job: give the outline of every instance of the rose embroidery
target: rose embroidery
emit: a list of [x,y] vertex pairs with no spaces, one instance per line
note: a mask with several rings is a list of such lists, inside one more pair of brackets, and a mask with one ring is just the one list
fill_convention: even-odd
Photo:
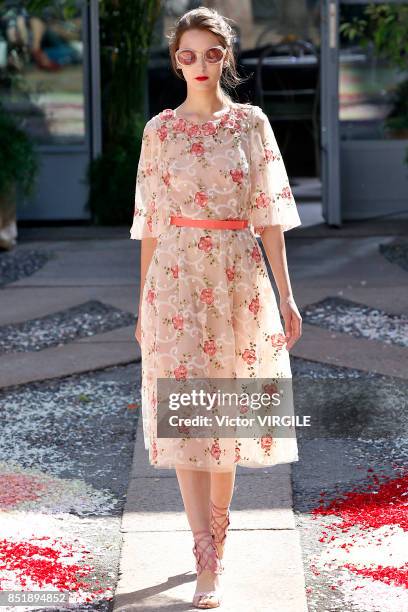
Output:
[[200,296],[200,300],[208,304],[209,305],[213,303],[214,299],[213,291],[211,288],[207,288],[202,290]]
[[213,246],[211,237],[207,236],[203,237],[201,237],[199,241],[198,248],[205,251],[207,253],[211,251]]
[[242,357],[245,362],[251,365],[256,361],[256,354],[254,349],[247,349],[243,352]]

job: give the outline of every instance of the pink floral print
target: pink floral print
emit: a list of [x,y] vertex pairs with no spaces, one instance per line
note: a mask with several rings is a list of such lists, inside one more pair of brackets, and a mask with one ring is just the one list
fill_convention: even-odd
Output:
[[[157,438],[157,378],[170,378],[180,381],[196,378],[291,378],[290,361],[279,311],[262,252],[256,238],[268,225],[281,225],[284,232],[301,224],[284,164],[270,122],[259,106],[233,104],[217,119],[200,123],[178,117],[174,109],[166,109],[146,122],[137,172],[134,214],[130,235],[132,239],[157,237],[157,245],[147,272],[141,303],[142,409],[144,440],[151,464],[157,468],[187,467],[198,470],[229,471],[235,464],[253,468],[298,460],[296,437],[274,437],[267,434],[260,438],[188,438],[188,428],[180,428],[185,438]],[[181,227],[170,224],[170,215],[209,219],[248,218],[250,227],[240,230]]]

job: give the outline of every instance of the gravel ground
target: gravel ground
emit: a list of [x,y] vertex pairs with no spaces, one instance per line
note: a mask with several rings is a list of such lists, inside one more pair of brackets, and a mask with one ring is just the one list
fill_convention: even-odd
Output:
[[96,300],[90,300],[84,303],[52,314],[18,323],[0,326],[0,353],[38,351],[53,346],[60,346],[79,338],[91,336],[134,324],[137,316]]
[[[365,426],[359,425],[358,435],[349,433],[347,409],[322,388],[314,387],[315,397],[321,392],[326,404],[324,417],[320,422],[323,433],[315,438],[303,435],[297,428],[300,461],[292,464],[294,507],[297,527],[300,531],[307,590],[309,612],[403,612],[408,610],[406,550],[408,546],[406,504],[408,492],[408,434],[405,413],[407,393],[407,381],[349,369],[348,383],[350,388],[344,392],[353,395],[353,387],[362,385],[367,387],[366,397],[370,404],[363,401],[358,409],[364,413],[376,412]],[[310,380],[328,379],[328,369],[333,377],[345,377],[345,369],[303,360],[295,359],[293,365],[296,413],[319,415],[314,409],[307,391]],[[386,391],[395,410],[389,413],[389,405],[381,403],[373,392],[374,387]],[[378,436],[372,423],[380,419],[384,437]],[[336,422],[337,435],[333,433],[332,422]],[[336,506],[330,511],[326,510],[331,502]]]
[[408,271],[408,240],[404,240],[403,238],[396,238],[394,242],[390,244],[379,244],[379,251],[386,259],[392,263],[395,263],[404,269]]
[[[3,565],[0,581],[0,590],[69,591],[74,610],[110,610],[112,593],[116,584],[121,543],[120,524],[127,489],[137,423],[135,403],[139,401],[140,362],[85,374],[18,386],[4,391],[0,403],[2,434],[0,441],[0,508],[2,515],[0,530],[0,559]],[[64,607],[46,606],[44,610],[58,610]],[[18,610],[41,609],[19,606]],[[29,563],[24,561],[28,551]]]
[[307,439],[332,439],[389,438],[400,435],[407,430],[406,419],[406,411],[408,392],[408,381],[400,379],[343,367],[337,367],[296,358],[291,360],[295,411],[298,416],[310,416],[310,426],[297,429],[297,437]]
[[0,287],[32,275],[44,266],[49,260],[58,257],[53,251],[42,249],[17,249],[11,253],[0,251]]
[[331,330],[348,334],[357,338],[364,338],[382,341],[387,344],[394,344],[406,347],[408,343],[408,316],[403,314],[399,315],[388,313],[380,309],[368,306],[340,297],[328,297],[320,301],[306,306],[300,310],[304,322]]

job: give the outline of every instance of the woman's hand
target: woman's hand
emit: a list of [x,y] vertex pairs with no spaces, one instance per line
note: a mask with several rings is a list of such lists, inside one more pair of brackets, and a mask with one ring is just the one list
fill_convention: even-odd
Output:
[[302,334],[302,318],[297,307],[293,296],[288,296],[290,297],[280,299],[280,311],[284,320],[285,334],[287,343],[286,347],[289,351],[298,340]]
[[137,322],[137,323],[135,331],[135,338],[139,344],[140,346],[141,344],[141,321],[140,310],[138,315]]

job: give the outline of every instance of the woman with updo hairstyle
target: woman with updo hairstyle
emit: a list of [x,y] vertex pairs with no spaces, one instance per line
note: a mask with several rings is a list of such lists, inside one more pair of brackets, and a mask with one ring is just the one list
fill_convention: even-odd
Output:
[[[228,92],[240,83],[233,52],[234,33],[228,19],[213,9],[200,7],[181,15],[168,38],[171,63],[177,77],[186,81],[186,99],[176,109],[166,108],[146,122],[136,180],[134,217],[129,237],[141,241],[141,278],[138,320],[134,335],[141,347],[142,365],[141,395],[144,441],[152,467],[175,470],[192,536],[197,579],[192,605],[203,610],[221,605],[221,576],[237,465],[249,468],[260,468],[299,460],[294,426],[287,428],[284,435],[268,424],[260,426],[257,413],[265,415],[275,407],[258,409],[252,401],[256,395],[270,398],[291,379],[289,350],[300,337],[302,320],[293,296],[286,259],[284,232],[301,224],[283,160],[268,118],[259,106],[235,101]],[[280,295],[278,304],[257,237],[262,241]],[[285,395],[284,413],[293,416],[291,387]],[[239,398],[233,407],[223,405],[222,393]],[[232,417],[233,426],[221,425],[221,417]],[[187,390],[191,401],[181,402]],[[237,425],[240,420],[252,426]],[[247,392],[255,387],[259,394]]]

